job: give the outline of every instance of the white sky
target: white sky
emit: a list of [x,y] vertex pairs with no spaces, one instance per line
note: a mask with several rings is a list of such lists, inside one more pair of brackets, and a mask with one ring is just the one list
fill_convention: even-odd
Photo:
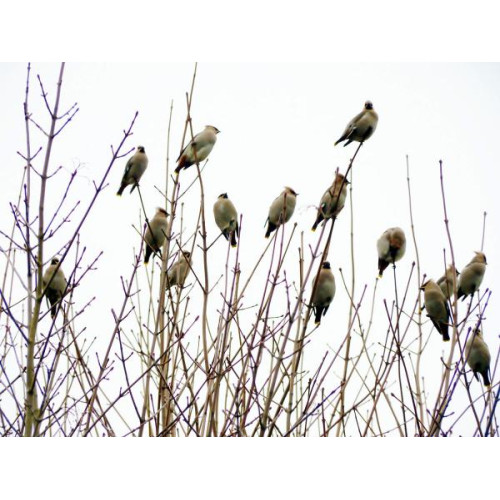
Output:
[[[263,223],[270,203],[286,183],[300,192],[294,219],[310,242],[314,238],[308,230],[314,219],[314,208],[338,165],[343,172],[355,146],[332,148],[348,120],[360,110],[365,99],[371,99],[380,117],[378,129],[361,151],[355,165],[354,194],[358,293],[365,283],[372,286],[376,270],[375,240],[385,228],[398,224],[409,234],[405,155],[410,154],[415,222],[423,271],[436,278],[442,271],[442,249],[446,244],[439,187],[438,159],[444,159],[449,214],[458,268],[466,264],[480,245],[482,213],[488,211],[485,248],[489,263],[483,286],[498,289],[498,235],[499,205],[497,200],[498,170],[496,145],[500,71],[498,65],[378,65],[350,64],[294,65],[256,64],[225,65],[202,63],[199,68],[192,113],[195,131],[210,123],[222,130],[205,172],[207,208],[220,192],[227,191],[244,218],[245,230],[241,243],[249,254],[265,245]],[[185,115],[185,92],[189,87],[193,64],[177,65],[91,65],[67,64],[62,102],[67,105],[77,101],[81,110],[54,150],[54,160],[69,170],[79,163],[85,164],[78,185],[83,202],[90,194],[90,179],[96,179],[108,163],[110,143],[116,143],[136,109],[140,113],[130,147],[143,143],[151,162],[142,184],[150,214],[161,201],[153,185],[163,186],[166,126],[170,101],[175,100],[171,156],[175,160]],[[484,59],[491,58],[496,18],[478,7],[472,12],[450,11],[433,3],[433,13],[446,14],[444,25],[424,7],[402,14],[413,22],[389,23],[398,35],[412,34],[420,42],[407,51],[398,52],[399,36],[383,34],[384,25],[379,25],[369,60],[380,46],[400,60],[438,58],[453,46],[453,59],[475,59],[471,39],[477,40]],[[83,301],[94,294],[109,297],[119,288],[118,276],[130,266],[133,246],[139,244],[131,225],[137,223],[138,199],[125,194],[121,200],[114,197],[126,160],[112,171],[109,185],[82,235],[90,257],[105,250],[95,277],[95,289],[78,291]],[[233,51],[228,60],[266,60],[329,59],[330,47],[364,60],[364,45],[345,33],[346,45],[329,39],[338,29],[343,35],[342,17],[313,15],[313,10],[287,13],[282,27],[287,36],[268,52],[261,43],[271,39],[268,31],[259,41],[249,36],[243,58]],[[24,148],[22,105],[26,64],[1,66],[1,135],[4,147],[0,148],[1,169],[0,220],[10,220],[8,202],[16,198],[23,161],[14,153]],[[336,226],[334,242],[337,259],[331,259],[337,280],[337,297],[317,335],[327,335],[336,315],[346,308],[336,269],[348,267],[348,202]],[[198,43],[206,59],[219,60],[220,55],[210,58],[213,48],[224,47],[243,26],[201,26],[213,43]],[[136,40],[108,33],[109,46],[93,46],[94,55],[114,45],[115,60],[148,54]],[[87,316],[97,318],[93,333],[109,332],[110,308],[117,305],[99,299]],[[498,332],[498,301],[493,293],[485,324],[486,336],[493,353]],[[68,23],[48,32],[32,48],[44,59],[44,43],[52,37],[55,43],[71,35],[72,26]],[[280,41],[280,30],[274,32],[272,23],[248,8],[243,29],[258,32],[257,18]],[[34,64],[33,75],[40,73],[52,96],[59,66]],[[164,18],[146,12],[149,36],[157,39],[164,34]],[[95,14],[95,9],[78,9],[78,16],[102,27],[106,16]],[[373,12],[368,8],[363,14],[348,12],[368,33]],[[295,38],[295,28],[304,16],[318,25]],[[397,270],[408,271],[414,255],[411,243]],[[392,283],[384,278],[379,289],[379,299],[392,296]],[[167,18],[167,30],[172,38],[183,28]],[[323,41],[315,51],[302,37]],[[177,57],[177,46],[165,44],[169,57]],[[438,350],[444,349],[435,331],[431,338]],[[464,23],[482,28],[474,31],[460,29]],[[209,235],[217,234],[215,225],[209,217]],[[117,22],[117,29],[127,32],[127,23]],[[258,44],[260,57],[252,54],[253,42]],[[195,174],[189,169],[182,177],[191,180]],[[249,193],[252,189],[258,202],[255,208]],[[421,42],[426,48],[427,58],[419,52]],[[456,36],[446,37],[443,26]],[[35,23],[36,11],[26,22]],[[188,45],[195,55],[198,48]],[[186,44],[178,33],[176,39]]]
[[[195,132],[212,123],[221,130],[204,174],[210,241],[219,234],[210,210],[218,194],[226,191],[243,217],[241,257],[243,273],[253,263],[266,244],[263,228],[270,202],[289,184],[300,194],[293,220],[305,234],[306,245],[317,238],[309,230],[315,217],[315,207],[338,166],[343,173],[356,146],[332,147],[350,118],[361,109],[366,98],[372,100],[380,118],[376,132],[361,150],[354,168],[355,243],[358,290],[366,283],[372,286],[376,271],[376,240],[387,227],[400,225],[410,237],[406,179],[405,154],[410,156],[415,222],[423,272],[437,279],[443,268],[442,249],[447,246],[440,192],[438,160],[444,161],[450,225],[458,268],[463,267],[480,247],[483,211],[487,212],[485,251],[489,263],[483,286],[494,288],[497,266],[499,206],[495,197],[498,180],[495,121],[500,111],[500,70],[498,65],[371,64],[204,64],[199,66],[192,111]],[[174,102],[171,147],[171,162],[178,155],[185,116],[185,92],[189,88],[193,64],[68,64],[65,75],[62,110],[77,100],[80,111],[53,148],[53,165],[63,165],[63,171],[49,188],[49,203],[59,201],[50,194],[58,191],[54,184],[65,185],[72,169],[82,164],[74,195],[85,205],[92,193],[91,180],[97,180],[109,162],[109,144],[116,144],[137,109],[140,113],[128,148],[143,144],[151,161],[140,185],[150,217],[163,201],[155,186],[163,191],[165,182],[166,137],[170,100]],[[121,199],[115,196],[126,159],[116,164],[109,177],[110,186],[101,196],[82,233],[82,244],[87,246],[89,258],[105,251],[90,289],[79,290],[82,300],[95,294],[98,299],[91,312],[101,328],[111,321],[109,300],[99,299],[99,288],[106,282],[106,295],[121,288],[118,277],[129,272],[133,247],[140,245],[132,224],[138,225],[139,199],[126,192]],[[9,202],[17,191],[24,161],[15,153],[25,147],[22,105],[27,65],[2,65],[2,108],[10,120],[2,120],[0,134],[13,147],[1,149],[2,163],[10,166],[0,172],[2,220],[9,217]],[[350,268],[348,203],[335,228],[332,260],[332,268]],[[39,73],[53,98],[58,65],[33,65],[32,97],[34,116],[43,118],[35,74]],[[185,221],[197,216],[197,190],[185,201]],[[412,243],[408,245],[407,254],[398,267],[407,271],[415,257]],[[47,259],[65,241],[61,237],[47,246]],[[224,260],[226,247],[220,240],[215,246],[214,255]],[[185,185],[196,177],[192,168],[180,176]],[[486,324],[494,326],[494,295]],[[327,318],[332,320],[342,295],[341,290]],[[194,255],[194,267],[202,272],[201,256]],[[392,281],[383,280],[384,292],[391,293]],[[33,130],[34,144],[43,144],[37,130]]]
[[[212,216],[212,205],[219,194],[226,191],[243,217],[240,258],[243,277],[247,276],[266,244],[264,224],[269,205],[287,184],[300,193],[292,220],[304,234],[305,246],[313,245],[318,235],[310,231],[321,195],[332,180],[336,167],[343,173],[357,145],[332,147],[347,123],[361,109],[366,98],[372,100],[379,115],[379,127],[359,152],[353,171],[354,226],[357,286],[356,301],[366,283],[368,289],[361,314],[366,326],[369,315],[369,301],[377,271],[376,240],[387,227],[403,227],[408,237],[407,253],[398,266],[400,288],[405,284],[415,254],[411,240],[407,193],[405,154],[410,156],[415,225],[423,273],[437,279],[443,272],[443,248],[447,248],[439,180],[438,159],[444,160],[448,209],[457,267],[462,268],[480,248],[483,212],[488,212],[484,250],[489,262],[483,286],[495,290],[498,279],[499,211],[496,188],[499,182],[495,123],[500,111],[500,66],[487,64],[199,64],[192,111],[195,132],[212,123],[221,130],[204,174],[209,242],[219,234]],[[128,149],[142,143],[151,162],[140,184],[149,217],[163,200],[157,189],[165,189],[166,136],[170,101],[174,102],[170,160],[177,158],[185,119],[185,93],[189,88],[194,64],[67,64],[62,97],[62,110],[77,101],[80,111],[54,146],[52,164],[64,169],[49,186],[47,207],[55,206],[73,168],[82,165],[69,200],[82,202],[71,222],[71,228],[78,222],[93,192],[91,180],[98,180],[109,162],[109,145],[117,143],[136,110],[140,112]],[[87,247],[86,265],[103,249],[97,270],[89,275],[74,297],[82,304],[97,296],[83,323],[88,327],[88,337],[106,343],[113,326],[111,308],[117,309],[122,301],[120,276],[129,277],[133,253],[141,243],[132,225],[139,225],[140,204],[136,193],[115,197],[126,160],[122,159],[111,172],[109,183],[81,233],[81,244]],[[4,115],[0,135],[9,146],[0,151],[2,165],[0,207],[2,220],[10,221],[8,202],[16,198],[24,161],[15,153],[25,147],[22,107],[26,64],[8,64],[1,67],[4,89],[0,97]],[[343,338],[349,304],[337,269],[341,267],[350,283],[349,202],[336,223],[330,257],[337,281],[337,296],[312,341],[311,361]],[[35,77],[39,72],[52,101],[59,65],[34,64],[32,74],[32,109],[35,119],[47,124]],[[372,334],[372,342],[384,341],[387,324],[382,301],[394,297],[391,271],[379,286],[377,301],[380,315]],[[495,354],[498,346],[498,304],[493,294],[484,326],[485,338]],[[221,238],[210,251],[211,284],[222,274],[227,247]],[[198,213],[198,187],[185,196],[184,221],[189,236]],[[436,350],[435,363],[431,368],[439,377],[440,355],[448,350],[435,331],[428,351]],[[252,305],[258,300],[266,275],[260,274],[243,305]],[[287,270],[289,279],[297,279],[297,237],[290,253]],[[46,245],[46,259],[58,251],[69,233],[61,233]],[[180,174],[184,187],[196,177],[194,168]],[[194,269],[202,276],[202,260],[200,251],[194,253]],[[33,128],[33,145],[45,144],[40,134]],[[146,285],[144,268],[140,271],[142,287]],[[124,329],[136,327],[133,317]],[[211,307],[220,305],[216,293]]]

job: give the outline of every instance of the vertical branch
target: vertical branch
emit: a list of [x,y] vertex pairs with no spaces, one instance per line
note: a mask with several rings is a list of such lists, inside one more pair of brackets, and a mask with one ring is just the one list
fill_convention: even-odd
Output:
[[59,107],[63,75],[64,71],[64,64],[62,62],[57,86],[56,97],[53,111],[51,113],[51,121],[41,179],[40,196],[38,212],[38,216],[39,222],[38,226],[37,245],[38,250],[36,263],[37,267],[37,278],[36,297],[34,309],[32,315],[29,319],[28,346],[27,351],[26,374],[25,430],[24,435],[28,437],[33,435],[33,430],[39,415],[34,365],[35,349],[37,330],[39,319],[40,308],[43,297],[42,283],[43,269],[44,229],[45,199],[47,176],[55,134],[55,130]]
[[[354,155],[351,160],[345,176],[346,180],[349,170],[351,175],[349,189],[350,211],[350,238],[351,260],[351,286],[350,295],[352,298],[349,311],[348,326],[352,324],[352,319],[354,308],[355,278],[354,236],[354,214],[352,190],[353,186],[353,178],[352,167],[355,159],[363,143],[361,141]],[[349,331],[347,338],[345,350],[344,365],[340,394],[340,415],[343,416],[345,409],[345,390],[347,382],[347,375],[349,362],[351,339],[351,334]],[[344,420],[340,417],[337,429],[337,436],[340,436],[341,429],[344,425]]]
[[[424,405],[422,399],[422,392],[420,384],[421,376],[421,371],[420,373],[423,346],[422,323],[422,305],[420,292],[418,292],[418,312],[417,310],[418,317],[417,321],[418,333],[418,347],[415,371],[415,376],[416,396],[419,412],[419,419],[422,424],[424,421]],[[410,167],[408,154],[406,156],[407,182],[410,220],[412,235],[416,256],[417,278],[417,287],[419,288],[422,281],[419,254],[415,231],[413,215],[412,201],[410,179]]]
[[[445,372],[440,392],[436,401],[435,409],[432,416],[432,425],[430,431],[431,436],[435,435],[439,432],[444,412],[449,402],[451,395],[448,391],[450,382],[451,368],[451,364],[457,340],[458,333],[457,328],[458,321],[457,316],[457,294],[454,294],[454,298],[452,310],[453,317],[451,347],[448,359],[445,365]],[[450,231],[444,186],[444,182],[442,160],[439,161],[441,191],[442,197],[445,227],[448,239],[453,268],[456,269],[453,245]]]

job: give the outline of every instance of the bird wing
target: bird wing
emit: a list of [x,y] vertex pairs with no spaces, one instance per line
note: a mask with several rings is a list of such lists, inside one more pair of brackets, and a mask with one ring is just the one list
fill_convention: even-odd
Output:
[[351,136],[356,129],[357,127],[357,123],[362,116],[364,115],[365,111],[363,110],[354,117],[348,124],[342,136],[339,140],[340,141],[347,139]]
[[193,147],[196,145],[198,140],[201,133],[199,133],[194,136],[194,137],[184,148],[179,155],[176,161],[177,163],[179,160],[186,151],[190,146]]
[[130,158],[129,158],[126,164],[124,172],[124,176],[123,177],[127,176],[127,175],[131,169],[133,165],[133,157],[132,157]]

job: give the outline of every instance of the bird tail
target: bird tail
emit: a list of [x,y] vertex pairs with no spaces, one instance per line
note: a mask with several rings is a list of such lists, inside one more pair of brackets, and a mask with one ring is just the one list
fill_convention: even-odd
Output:
[[233,248],[237,246],[236,234],[236,230],[235,230],[231,232],[231,245]]
[[488,387],[492,384],[491,383],[489,376],[488,370],[487,370],[482,373],[481,373],[484,383],[485,386]]
[[124,190],[126,186],[125,184],[121,184],[120,188],[119,189],[116,194],[118,195],[116,196],[122,196]]
[[144,263],[146,266],[149,262],[150,257],[152,253],[152,248],[148,245],[147,244],[145,251]]
[[265,236],[266,238],[270,238],[269,237],[273,231],[277,228],[277,226],[273,224],[269,221],[268,223],[268,227]]
[[383,275],[384,270],[388,267],[389,263],[386,261],[382,259],[379,259],[378,261],[379,277],[382,277]]
[[323,308],[319,307],[315,307],[315,324],[318,325],[319,325],[321,321],[321,317],[323,310]]
[[442,323],[440,326],[440,331],[442,335],[444,343],[445,342],[451,341],[448,333],[448,327],[449,327],[447,323],[446,324]]
[[311,229],[313,232],[315,231],[317,227],[323,219],[323,218],[320,213],[319,213]]
[[181,156],[178,161],[178,164],[175,170],[175,173],[178,175],[182,168],[186,169],[193,164],[193,163],[186,160],[185,156]]
[[52,296],[53,297],[47,297],[48,300],[51,307],[50,310],[51,314],[51,318],[54,319],[56,315],[58,306],[58,300],[56,297]]

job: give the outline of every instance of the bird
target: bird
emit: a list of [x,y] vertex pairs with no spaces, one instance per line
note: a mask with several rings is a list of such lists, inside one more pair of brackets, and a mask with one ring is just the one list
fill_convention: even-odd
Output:
[[42,280],[46,296],[51,307],[51,316],[53,319],[56,315],[58,306],[67,289],[67,282],[64,274],[60,266],[58,267],[60,260],[57,258],[53,258],[50,265],[46,269],[43,275]]
[[467,342],[465,350],[465,355],[469,366],[473,372],[476,380],[479,380],[478,373],[481,374],[485,386],[488,387],[492,384],[489,377],[490,364],[491,360],[491,355],[488,347],[484,340],[480,331],[477,328],[476,331],[472,333],[472,335]]
[[120,187],[117,193],[120,197],[127,186],[132,184],[131,193],[138,184],[148,165],[148,158],[145,152],[145,148],[142,146],[137,146],[137,151],[128,160],[126,164]]
[[340,212],[344,207],[347,193],[347,186],[349,182],[344,176],[343,174],[337,173],[333,184],[326,190],[321,199],[317,214],[316,220],[311,228],[314,232],[318,225],[324,220],[337,217]]
[[406,246],[406,240],[405,235],[402,229],[398,227],[387,229],[377,241],[379,277],[382,277],[384,271],[390,263],[394,263],[402,258],[405,252]]
[[460,273],[456,269],[452,263],[447,268],[445,274],[438,279],[437,283],[440,287],[446,299],[450,299],[451,295],[452,295],[454,290],[456,294],[457,286],[457,277]]
[[227,193],[219,195],[213,207],[215,221],[217,225],[226,239],[227,240],[231,237],[231,246],[236,248],[237,242],[237,236],[239,236],[238,214],[234,205],[228,197]]
[[296,197],[298,194],[292,188],[285,186],[284,190],[272,203],[270,207],[268,217],[266,221],[268,225],[265,237],[269,238],[270,234],[277,229],[280,225],[289,221],[293,214],[296,203]]
[[334,275],[332,274],[330,263],[327,261],[323,262],[323,263],[317,278],[313,287],[314,291],[311,303],[315,314],[315,324],[319,325],[321,321],[321,316],[325,315],[335,295],[336,288]]
[[427,311],[427,315],[431,320],[435,327],[442,336],[444,341],[449,341],[450,339],[448,332],[450,312],[447,300],[440,287],[432,280],[428,280],[420,287],[424,292],[424,298],[425,308]]
[[173,286],[179,286],[182,288],[186,279],[186,278],[189,273],[192,261],[191,258],[191,253],[187,251],[181,251],[180,255],[177,260],[167,272],[167,278],[166,289],[169,289]]
[[150,257],[153,252],[160,252],[165,240],[168,225],[167,220],[168,215],[167,211],[162,208],[158,208],[153,218],[148,223],[144,239],[146,244],[145,250],[144,263],[146,265],[148,264]]
[[457,297],[459,298],[474,294],[479,288],[482,282],[485,272],[487,263],[485,254],[481,252],[475,252],[475,255],[472,259],[461,272],[459,277]]
[[204,161],[210,153],[217,139],[217,134],[221,132],[215,127],[208,124],[203,131],[199,133],[191,140],[178,157],[175,171],[177,175],[182,168],[186,169],[197,162]]
[[344,147],[351,143],[352,141],[356,141],[362,143],[370,137],[376,129],[378,121],[378,116],[373,107],[372,101],[365,101],[364,109],[349,122],[342,135],[334,144],[335,146],[341,142],[347,141],[344,145]]

